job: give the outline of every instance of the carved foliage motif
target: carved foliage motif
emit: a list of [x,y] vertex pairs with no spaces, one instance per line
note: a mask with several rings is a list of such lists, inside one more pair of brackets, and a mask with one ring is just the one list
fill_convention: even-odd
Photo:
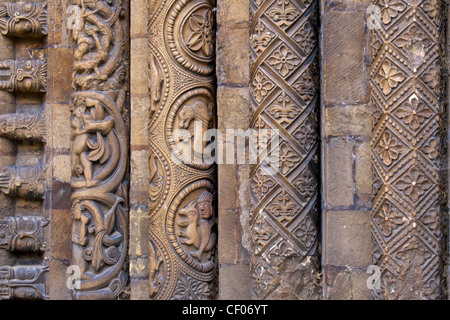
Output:
[[73,39],[75,43],[73,79],[74,89],[81,90],[73,92],[71,102],[71,117],[72,137],[71,157],[72,173],[71,184],[73,191],[71,199],[73,222],[72,239],[74,264],[80,267],[81,273],[80,287],[72,290],[73,299],[113,299],[123,292],[127,284],[128,275],[126,262],[128,246],[128,191],[127,182],[128,150],[128,133],[125,121],[127,110],[126,97],[128,69],[126,47],[127,1],[98,1],[74,0],[73,4],[79,6],[82,19],[80,29],[73,30]]
[[38,2],[24,3],[26,2],[18,2],[14,3],[4,3],[0,4],[0,30],[3,35],[10,36],[28,37],[33,36],[42,36],[47,35],[47,4]]
[[0,300],[18,299],[25,300],[49,300],[48,289],[46,285],[47,279],[47,275],[49,268],[48,266],[16,266],[14,267],[0,267]]
[[149,159],[150,175],[149,187],[150,221],[149,228],[151,252],[149,282],[151,299],[209,299],[213,297],[215,290],[213,281],[216,275],[216,244],[217,240],[215,186],[215,166],[203,160],[203,151],[210,145],[202,140],[207,129],[215,128],[214,60],[215,24],[212,0],[155,0],[149,7],[149,80],[150,107],[149,142],[151,154]]
[[0,89],[12,92],[16,91],[19,92],[46,92],[47,88],[47,60],[18,60],[16,61],[10,60],[0,62]]
[[45,227],[50,223],[48,219],[37,217],[9,217],[3,220],[0,220],[0,248],[10,251],[44,251],[48,246],[45,242]]
[[442,296],[440,275],[442,270],[441,206],[445,200],[441,197],[442,189],[440,145],[443,121],[440,116],[443,110],[440,101],[440,19],[441,1],[393,1],[374,1],[381,9],[381,28],[372,31],[372,45],[373,59],[371,73],[372,100],[374,125],[372,141],[372,159],[375,197],[372,214],[373,261],[381,267],[381,289],[372,292],[375,299],[438,299]]
[[[318,74],[316,66],[318,45],[316,31],[317,1],[269,0],[252,0],[251,53],[252,64],[250,86],[253,111],[252,124],[255,129],[276,129],[280,131],[280,144],[268,151],[268,158],[277,148],[280,158],[278,171],[260,164],[253,167],[252,172],[251,191],[253,202],[251,225],[253,245],[252,271],[253,289],[258,299],[277,298],[283,272],[293,260],[296,265],[301,265],[304,260],[317,255],[318,230],[317,225],[318,178],[316,173],[318,148],[317,101]],[[291,287],[292,299],[313,297],[317,292],[317,285],[314,279],[306,279],[300,293],[294,289],[297,279],[284,279]],[[316,270],[317,266],[313,264],[309,266]]]

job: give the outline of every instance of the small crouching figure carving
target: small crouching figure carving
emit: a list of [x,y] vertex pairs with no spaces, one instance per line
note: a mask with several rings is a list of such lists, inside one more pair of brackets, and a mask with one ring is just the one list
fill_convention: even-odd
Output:
[[[105,116],[105,111],[98,101],[80,96],[74,98],[71,121],[73,145],[72,160],[73,170],[80,176],[84,175],[86,182],[86,187],[95,187],[101,182],[93,179],[94,161],[99,160],[103,162],[107,160],[97,159],[91,155],[91,150],[90,146],[97,144],[111,131],[114,125],[114,119],[110,116]],[[97,138],[97,143],[93,143],[92,134],[95,134]]]
[[212,251],[215,246],[217,235],[211,230],[215,223],[215,219],[213,215],[213,207],[212,209],[213,195],[209,192],[204,192],[199,198],[198,200],[191,201],[186,207],[180,210],[179,215],[185,217],[178,221],[177,225],[184,228],[184,230],[179,229],[177,234],[181,237],[180,239],[181,243],[194,246],[197,250],[191,253],[192,256],[200,261],[202,257],[203,253],[208,253]]

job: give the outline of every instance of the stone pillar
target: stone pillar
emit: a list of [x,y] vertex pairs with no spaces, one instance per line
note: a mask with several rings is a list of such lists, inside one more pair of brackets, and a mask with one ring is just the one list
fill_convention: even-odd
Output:
[[[251,0],[251,68],[250,81],[251,103],[253,108],[252,127],[257,130],[259,137],[259,163],[252,168],[251,179],[251,196],[254,204],[250,219],[250,225],[252,236],[252,289],[256,299],[316,299],[320,297],[318,247],[320,230],[318,209],[319,183],[318,155],[319,151],[318,116],[319,89],[318,1],[302,0],[273,1],[269,0]],[[279,144],[268,144],[267,148],[261,141],[267,136],[261,131],[270,129],[279,131]],[[267,159],[279,156],[279,167],[267,165]]]
[[443,194],[443,180],[439,171],[444,162],[441,146],[444,120],[441,85],[441,27],[442,1],[398,1],[376,1],[379,17],[372,34],[371,45],[373,59],[371,69],[371,98],[373,121],[372,150],[373,180],[375,195],[372,212],[373,260],[380,268],[381,276],[379,287],[373,290],[373,297],[377,299],[438,299],[443,296],[441,280],[444,262],[442,216],[446,205]]
[[77,6],[78,18],[73,19],[71,27],[74,46],[73,81],[72,85],[74,90],[71,97],[71,112],[70,125],[72,129],[71,140],[71,186],[73,190],[71,200],[72,220],[72,264],[79,267],[80,281],[76,281],[72,290],[72,299],[114,299],[124,291],[128,282],[128,270],[127,259],[129,235],[128,206],[128,86],[129,72],[128,21],[129,4],[127,0],[105,1],[72,0],[72,5]]
[[[11,166],[15,166],[16,149],[13,141],[4,136],[0,136],[0,167]],[[0,90],[0,114],[6,116],[10,113],[15,113],[16,108],[15,101],[15,93]],[[2,59],[8,59],[15,60],[15,49],[14,38],[1,35],[0,38],[0,51]],[[5,218],[10,216],[14,216],[14,199],[0,192],[0,217]],[[0,249],[0,265],[15,265],[15,259],[14,254]],[[11,1],[7,0],[1,0],[0,5],[4,6]]]
[[[2,243],[1,250],[9,251],[18,259],[1,260],[1,274],[0,299],[49,299],[48,275],[51,250],[49,243],[49,212],[44,209],[50,197],[47,186],[47,175],[49,164],[47,153],[45,102],[47,97],[48,65],[46,46],[48,16],[47,3],[42,2],[2,1],[0,5],[0,41],[4,44],[9,43],[9,48],[2,47],[0,86],[2,102],[0,121],[0,129],[2,156],[0,171],[0,190],[2,194],[0,201],[6,210],[2,211],[2,225],[0,237]],[[30,280],[28,287],[24,275]],[[15,141],[8,143],[4,139]],[[3,267],[5,263],[9,267]]]
[[366,282],[369,276],[366,272],[371,263],[370,213],[372,196],[370,153],[371,123],[368,87],[369,83],[369,34],[365,17],[371,0],[349,1],[345,0],[335,1],[323,1],[321,6],[322,36],[321,68],[322,72],[321,108],[322,180],[322,246],[323,298],[327,300],[357,300],[370,298]]
[[214,145],[203,138],[208,129],[216,128],[215,83],[214,75],[215,51],[215,19],[214,0],[172,0],[168,1],[150,0],[149,5],[148,40],[147,57],[148,91],[150,99],[149,112],[150,118],[148,140],[150,151],[148,162],[150,173],[148,182],[149,202],[149,299],[210,299],[216,295],[217,288],[215,284],[217,264],[216,249],[217,231],[216,166],[206,156]]

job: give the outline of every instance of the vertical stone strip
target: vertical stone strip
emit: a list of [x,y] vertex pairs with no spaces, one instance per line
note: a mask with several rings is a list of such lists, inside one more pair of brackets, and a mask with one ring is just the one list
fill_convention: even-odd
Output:
[[318,29],[317,24],[318,0],[251,0],[252,23],[251,32],[251,71],[250,80],[251,104],[253,108],[252,127],[257,130],[278,130],[280,135],[280,143],[267,152],[269,157],[278,149],[280,160],[279,170],[275,173],[261,162],[268,159],[259,159],[259,164],[252,169],[251,192],[254,205],[250,223],[253,243],[252,276],[254,296],[259,299],[318,299],[320,291],[317,279],[319,270],[318,251],[319,234],[318,229],[318,156],[319,150],[318,127]]
[[441,101],[441,46],[441,1],[377,1],[379,16],[372,33],[371,45],[373,56],[371,71],[371,97],[373,112],[372,154],[374,198],[372,213],[373,261],[380,267],[381,277],[379,287],[372,291],[375,299],[438,299],[443,296],[441,278],[443,269],[442,230],[442,211],[445,204],[443,199],[440,172],[442,157],[441,147],[443,118],[443,105]]
[[[15,156],[17,151],[14,146],[14,142],[2,135],[0,137],[0,167],[14,166],[16,162]],[[8,114],[16,112],[15,98],[15,94],[0,89],[0,114],[2,118],[8,117]],[[0,49],[2,60],[15,60],[15,49],[14,38],[4,36],[0,36]],[[15,207],[14,203],[14,199],[1,192],[0,193],[0,218],[6,218],[10,216],[14,216]],[[0,250],[0,265],[14,265],[16,259],[12,253],[4,250]],[[7,5],[12,1],[6,0],[2,0],[0,3],[2,7]]]
[[216,165],[203,157],[213,145],[203,138],[207,130],[215,127],[215,88],[214,70],[215,56],[214,51],[215,35],[214,0],[150,0],[148,32],[149,38],[147,71],[149,82],[150,110],[149,137],[150,155],[148,161],[150,172],[148,188],[149,196],[149,253],[149,294],[151,299],[209,299],[215,296],[216,288],[214,281],[216,277],[216,241],[217,237],[216,216]]
[[73,264],[80,268],[80,282],[74,283],[72,294],[73,299],[113,299],[123,293],[128,281],[127,253],[128,249],[128,143],[128,44],[128,9],[129,5],[127,0],[105,1],[72,0],[72,4],[78,8],[79,19],[73,19],[72,36],[74,45],[73,88],[71,103],[72,114],[70,124],[72,128],[71,159],[72,172],[71,185],[73,191],[71,199],[73,222],[72,236],[73,248],[72,256]]

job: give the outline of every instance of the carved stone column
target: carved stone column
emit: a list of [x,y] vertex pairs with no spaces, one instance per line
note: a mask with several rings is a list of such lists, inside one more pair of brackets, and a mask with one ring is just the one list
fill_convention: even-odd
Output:
[[79,19],[74,19],[72,37],[74,44],[73,88],[70,124],[72,128],[72,140],[71,153],[72,173],[71,186],[73,190],[71,199],[73,220],[72,240],[73,244],[73,264],[80,268],[81,281],[75,284],[72,294],[73,299],[113,299],[121,294],[127,285],[128,271],[126,260],[128,245],[128,184],[127,180],[128,152],[128,130],[127,125],[128,111],[127,102],[128,80],[128,0],[107,1],[72,0],[72,4],[79,7]]
[[252,21],[251,32],[251,102],[254,112],[252,119],[252,127],[257,130],[278,130],[280,134],[280,143],[268,151],[268,157],[279,153],[279,167],[276,172],[263,164],[263,158],[252,170],[251,192],[254,205],[250,223],[253,243],[252,272],[253,290],[258,299],[317,299],[320,294],[318,282],[319,263],[318,258],[319,225],[318,218],[318,155],[319,151],[318,128],[318,70],[317,66],[318,50],[318,28],[317,24],[318,0],[251,0]]
[[379,21],[375,21],[371,41],[373,57],[371,72],[371,97],[373,112],[372,160],[374,195],[372,214],[373,262],[380,267],[381,276],[378,288],[373,289],[373,297],[377,299],[439,299],[443,296],[441,279],[443,268],[443,210],[445,203],[444,188],[440,170],[443,163],[441,143],[444,139],[441,127],[444,123],[441,84],[441,1],[398,0],[394,1],[376,1],[375,5],[379,6]]
[[215,165],[206,162],[202,154],[211,145],[202,139],[207,129],[215,128],[214,47],[215,21],[214,16],[214,0],[149,0],[149,42],[148,69],[151,118],[149,128],[150,159],[149,205],[150,263],[149,274],[151,299],[209,299],[215,295],[214,281],[216,274],[216,210]]

